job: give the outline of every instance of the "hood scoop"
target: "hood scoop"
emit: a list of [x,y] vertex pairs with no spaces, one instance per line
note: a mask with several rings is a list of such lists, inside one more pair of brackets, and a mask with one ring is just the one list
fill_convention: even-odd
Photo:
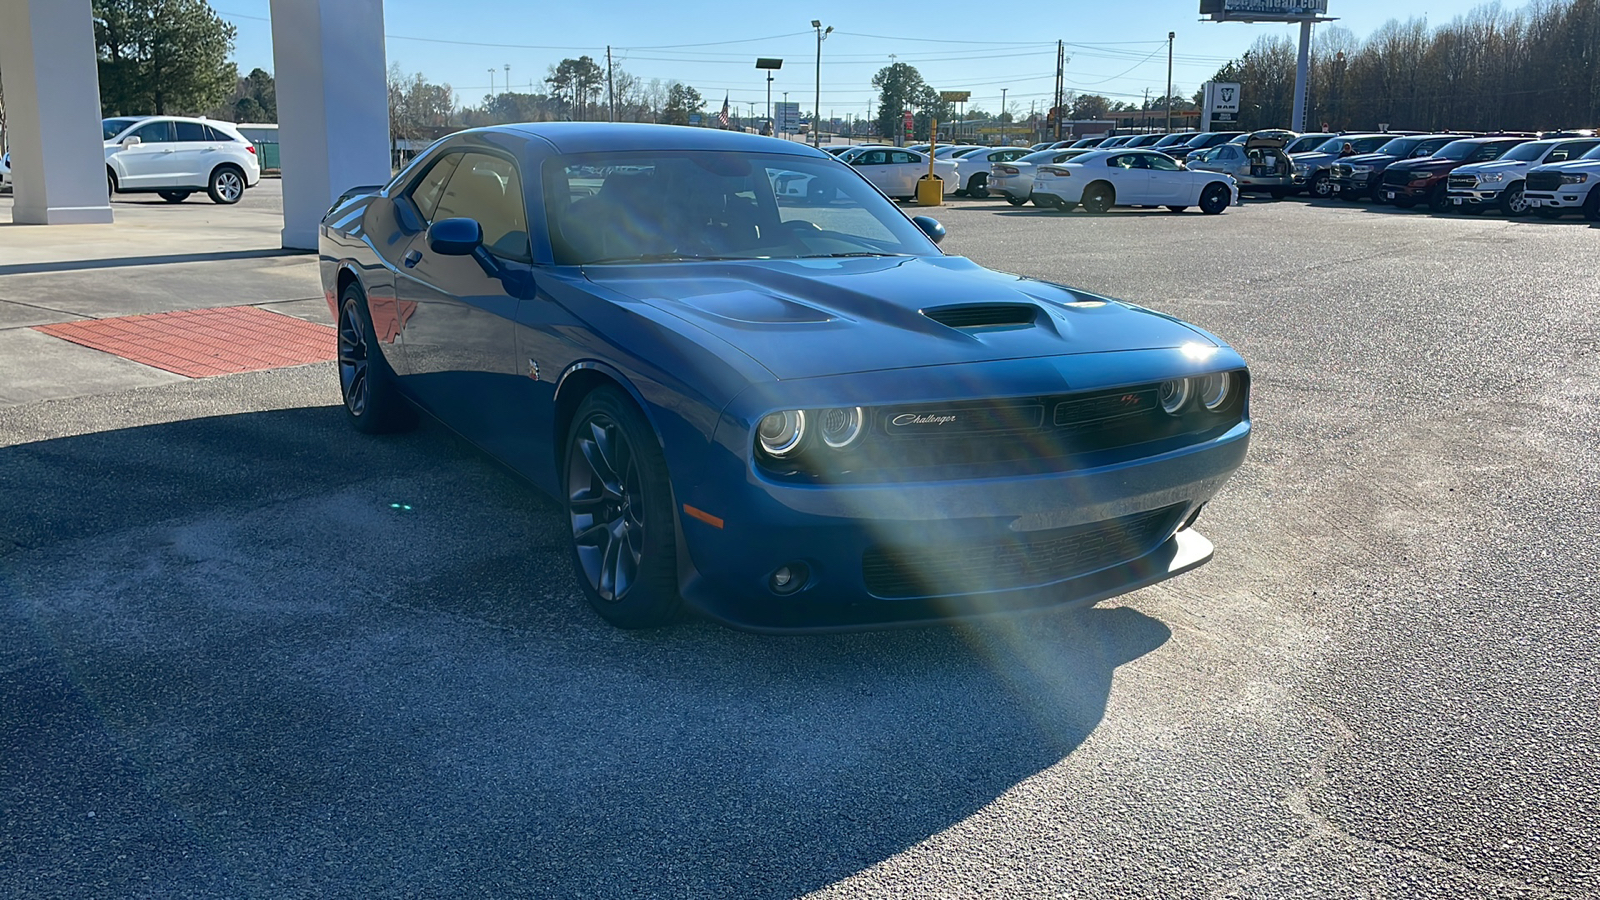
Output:
[[1039,307],[1029,304],[972,304],[947,306],[921,310],[922,315],[948,327],[963,330],[974,330],[1028,327],[1034,325],[1040,312]]

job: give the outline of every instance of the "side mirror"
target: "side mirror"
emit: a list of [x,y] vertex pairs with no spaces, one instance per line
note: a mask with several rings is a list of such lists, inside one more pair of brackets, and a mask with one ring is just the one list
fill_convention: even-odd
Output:
[[927,216],[913,217],[912,222],[931,240],[937,245],[946,237],[946,230],[937,220]]
[[125,137],[122,143],[124,147],[135,147],[142,144],[142,138],[136,135]]
[[476,220],[468,218],[452,218],[438,221],[429,227],[427,236],[429,248],[440,255],[455,256],[469,256],[482,246],[482,228]]

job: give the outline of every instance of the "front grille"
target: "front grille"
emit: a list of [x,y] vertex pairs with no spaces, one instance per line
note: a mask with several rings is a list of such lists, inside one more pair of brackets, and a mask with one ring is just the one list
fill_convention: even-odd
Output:
[[976,305],[952,306],[923,310],[923,315],[948,327],[962,329],[1030,325],[1035,321],[1039,311],[1037,307],[1026,304],[981,304]]
[[1168,537],[1184,507],[1178,505],[1101,522],[1024,534],[985,543],[911,547],[873,546],[863,556],[863,576],[868,592],[879,598],[894,599],[965,594],[1039,586],[1083,575],[1144,556]]
[[1353,173],[1352,167],[1348,165],[1340,164],[1332,166],[1331,172],[1333,178],[1342,179],[1349,179]]
[[1391,168],[1383,172],[1382,183],[1386,185],[1392,185],[1403,186],[1409,183],[1413,173],[1409,170],[1398,170]]
[[1562,187],[1561,176],[1559,172],[1530,172],[1525,178],[1525,190],[1538,191],[1557,191]]
[[1448,180],[1448,186],[1450,189],[1471,190],[1476,189],[1478,184],[1477,176],[1471,175],[1456,175],[1452,174]]

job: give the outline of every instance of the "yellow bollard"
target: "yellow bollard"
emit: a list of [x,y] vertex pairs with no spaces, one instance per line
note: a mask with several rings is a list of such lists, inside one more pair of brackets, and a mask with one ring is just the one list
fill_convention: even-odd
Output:
[[918,206],[941,206],[944,194],[944,184],[943,179],[936,175],[926,175],[919,178],[916,184],[915,200]]

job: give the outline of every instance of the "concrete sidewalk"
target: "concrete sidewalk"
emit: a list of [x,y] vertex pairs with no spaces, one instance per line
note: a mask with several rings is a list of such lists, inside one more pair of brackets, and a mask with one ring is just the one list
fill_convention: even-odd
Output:
[[318,280],[315,255],[280,250],[281,181],[266,178],[234,206],[218,206],[199,194],[180,204],[170,204],[152,195],[131,195],[113,200],[116,224],[42,227],[11,225],[11,195],[0,193],[0,406],[104,393],[187,380],[183,376],[42,333],[35,326],[106,318],[218,307],[254,306],[313,322],[331,324]]

